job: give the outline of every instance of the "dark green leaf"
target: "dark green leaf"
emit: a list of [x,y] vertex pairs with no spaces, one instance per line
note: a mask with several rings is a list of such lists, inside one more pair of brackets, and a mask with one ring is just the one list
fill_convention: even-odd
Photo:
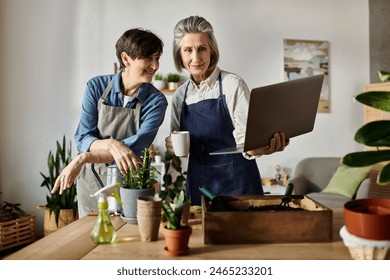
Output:
[[364,92],[359,94],[355,96],[355,99],[361,103],[374,108],[385,111],[390,112],[390,92],[386,91],[371,91],[369,92]]
[[360,152],[350,153],[346,155],[342,158],[342,163],[348,166],[353,167],[360,167],[372,165],[381,162],[390,160],[390,150],[384,150],[380,151],[366,151]]
[[355,141],[356,141],[367,146],[378,147],[390,146],[390,121],[384,120],[380,121],[376,121],[368,123],[363,126],[356,132],[355,137]]
[[384,166],[379,173],[379,174],[377,178],[377,183],[381,185],[388,184],[390,183],[390,164],[388,164]]

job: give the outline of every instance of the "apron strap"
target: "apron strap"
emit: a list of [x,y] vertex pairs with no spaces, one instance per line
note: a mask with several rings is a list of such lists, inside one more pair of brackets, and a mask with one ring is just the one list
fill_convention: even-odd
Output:
[[105,103],[106,99],[106,98],[110,92],[112,88],[113,82],[113,81],[112,79],[104,91],[102,97],[101,95],[101,99],[105,100],[104,101]]
[[94,174],[96,181],[97,179],[98,184],[100,187],[101,188],[102,188],[106,185],[103,182],[95,169],[95,166],[93,162],[91,165],[91,168],[93,174]]

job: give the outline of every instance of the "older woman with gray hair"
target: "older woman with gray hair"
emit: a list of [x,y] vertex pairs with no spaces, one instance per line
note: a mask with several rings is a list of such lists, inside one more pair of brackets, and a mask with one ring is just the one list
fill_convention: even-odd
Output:
[[[204,186],[217,195],[259,195],[263,194],[260,175],[255,159],[257,157],[283,150],[289,142],[282,133],[275,133],[268,146],[241,154],[209,155],[213,151],[234,146],[243,146],[244,142],[250,92],[244,80],[235,74],[222,70],[217,66],[219,59],[219,50],[212,25],[205,19],[199,16],[191,16],[179,21],[174,29],[173,52],[175,66],[180,73],[185,68],[189,73],[191,78],[177,89],[172,98],[171,131],[180,130],[186,130],[190,132],[190,151],[187,174],[186,190],[191,199],[193,205],[200,205],[200,194],[199,187]],[[167,136],[166,141],[167,152],[174,154],[171,138]]]

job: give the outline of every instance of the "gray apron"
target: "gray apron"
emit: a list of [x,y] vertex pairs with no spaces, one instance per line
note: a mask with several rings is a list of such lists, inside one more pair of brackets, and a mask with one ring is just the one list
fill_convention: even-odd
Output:
[[[98,122],[97,126],[100,139],[104,139],[113,138],[120,141],[137,133],[139,126],[141,106],[141,102],[137,102],[135,109],[119,107],[114,107],[107,105],[106,98],[110,92],[112,87],[112,80],[104,92],[98,103]],[[83,166],[77,181],[77,194],[79,217],[87,216],[85,215],[93,210],[97,209],[97,197],[90,197],[90,194],[94,193],[106,184],[107,166],[106,164],[90,164],[88,163]]]

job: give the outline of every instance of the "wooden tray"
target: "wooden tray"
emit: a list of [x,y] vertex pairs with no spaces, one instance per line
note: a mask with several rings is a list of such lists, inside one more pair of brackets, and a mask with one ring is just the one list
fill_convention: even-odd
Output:
[[[232,211],[216,212],[208,211],[212,203],[206,201],[204,197],[201,198],[202,206],[202,224],[205,244],[233,244],[256,243],[281,243],[304,242],[327,242],[332,241],[332,210],[305,196],[297,195],[293,195],[289,206],[298,208],[302,208],[308,211],[275,211],[271,212],[261,211]],[[269,196],[224,196],[229,205],[237,209],[246,209],[253,204],[258,205],[275,205],[280,204],[282,195],[271,195]]]

